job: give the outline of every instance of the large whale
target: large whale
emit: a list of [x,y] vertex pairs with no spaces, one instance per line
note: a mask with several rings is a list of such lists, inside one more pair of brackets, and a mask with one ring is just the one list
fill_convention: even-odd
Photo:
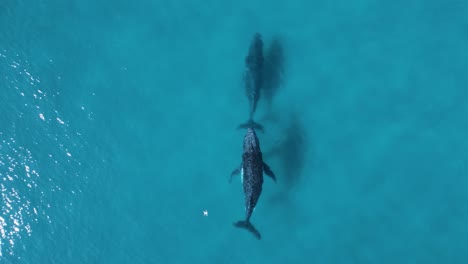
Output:
[[246,71],[245,69],[244,80],[245,91],[249,102],[249,120],[245,123],[240,125],[239,128],[245,128],[252,127],[263,131],[263,127],[259,124],[253,121],[253,116],[256,110],[257,106],[260,96],[261,89],[263,84],[264,59],[263,54],[263,41],[260,33],[255,33],[250,45],[248,54],[245,59]]
[[276,183],[276,177],[270,168],[263,160],[262,154],[258,138],[253,128],[248,128],[243,140],[243,149],[242,162],[239,167],[234,170],[231,174],[230,181],[231,182],[234,175],[240,174],[243,186],[245,201],[245,209],[246,214],[245,219],[234,223],[234,226],[246,229],[256,236],[257,239],[261,239],[261,235],[257,229],[251,224],[250,219],[253,211],[258,201],[262,191],[263,179],[263,173],[272,178]]

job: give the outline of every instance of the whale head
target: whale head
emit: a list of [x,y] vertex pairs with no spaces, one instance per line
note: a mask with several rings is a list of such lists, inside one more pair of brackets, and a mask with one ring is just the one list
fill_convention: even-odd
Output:
[[259,141],[257,136],[253,128],[248,128],[244,138],[244,152],[256,152],[260,151]]

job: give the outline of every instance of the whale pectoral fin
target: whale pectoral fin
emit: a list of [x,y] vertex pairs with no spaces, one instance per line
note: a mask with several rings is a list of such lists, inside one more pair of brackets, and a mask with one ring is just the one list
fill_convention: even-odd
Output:
[[263,169],[266,175],[273,179],[273,181],[277,182],[276,181],[276,177],[275,175],[269,166],[264,162],[263,163]]
[[236,175],[240,174],[242,166],[239,166],[239,167],[233,170],[230,177],[229,181],[231,184],[232,180],[232,177]]

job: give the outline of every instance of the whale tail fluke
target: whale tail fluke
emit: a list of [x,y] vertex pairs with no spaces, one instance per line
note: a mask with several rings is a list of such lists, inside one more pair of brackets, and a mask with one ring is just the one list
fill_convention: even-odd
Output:
[[264,132],[264,129],[262,125],[256,122],[252,119],[249,119],[247,122],[242,124],[238,126],[238,129],[241,129],[252,128],[259,131]]
[[248,221],[237,221],[236,223],[232,224],[236,227],[245,229],[251,233],[259,240],[261,239],[261,235],[259,231],[247,220]]

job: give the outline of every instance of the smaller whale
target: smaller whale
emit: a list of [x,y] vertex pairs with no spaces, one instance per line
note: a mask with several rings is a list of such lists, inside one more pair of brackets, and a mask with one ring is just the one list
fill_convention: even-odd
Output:
[[256,129],[262,132],[264,132],[264,129],[262,125],[256,122],[251,118],[247,121],[247,122],[242,124],[238,126],[238,130],[239,129],[251,128]]
[[245,123],[240,125],[239,128],[245,128],[254,126],[259,129],[263,131],[263,127],[253,121],[253,116],[257,108],[257,105],[260,98],[260,94],[263,83],[264,66],[263,47],[263,41],[260,33],[256,33],[253,38],[250,45],[248,54],[245,59],[246,70],[244,76],[244,80],[245,92],[249,102],[249,120]]
[[232,172],[229,182],[231,182],[234,175],[240,174],[243,187],[245,202],[245,207],[246,213],[245,220],[240,220],[233,224],[235,227],[244,228],[253,234],[257,239],[261,239],[261,234],[253,225],[250,221],[251,216],[262,192],[263,178],[263,173],[272,178],[276,183],[276,176],[267,164],[263,160],[262,154],[259,141],[254,129],[249,127],[244,137],[243,146],[242,164]]

